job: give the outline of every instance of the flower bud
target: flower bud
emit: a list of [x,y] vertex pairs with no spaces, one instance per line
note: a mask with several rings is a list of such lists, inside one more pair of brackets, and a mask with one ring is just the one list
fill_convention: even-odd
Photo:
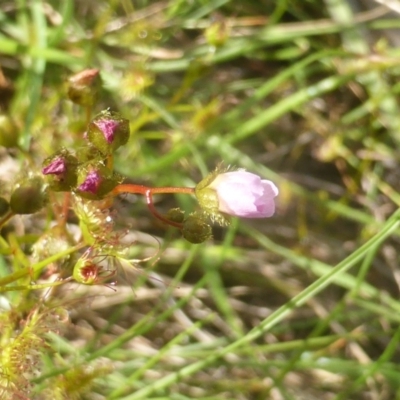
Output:
[[212,236],[212,230],[210,225],[202,218],[195,214],[191,214],[183,223],[183,227],[182,232],[184,238],[191,243],[196,244],[202,243],[211,238]]
[[0,113],[0,145],[7,148],[16,147],[18,144],[19,132],[17,127],[13,120],[8,116]]
[[96,116],[90,123],[86,135],[86,139],[103,154],[109,154],[111,153],[121,146],[127,143],[130,133],[129,121],[123,118],[117,113],[106,110]]
[[242,170],[220,173],[217,170],[198,184],[195,190],[196,196],[203,210],[215,218],[220,213],[245,218],[260,218],[271,217],[275,211],[275,206],[274,199],[278,194],[278,189],[273,182],[267,180],[263,180],[257,175]]
[[98,69],[87,69],[76,74],[69,78],[68,83],[68,96],[71,101],[77,104],[85,107],[94,105],[97,99],[100,86],[101,86],[101,81]]
[[184,214],[186,213],[179,208],[173,208],[169,210],[166,215],[167,219],[177,223],[182,223],[184,220]]
[[78,175],[78,186],[76,189],[77,194],[84,198],[95,200],[100,200],[116,186],[121,183],[123,179],[121,175],[115,173],[99,163],[97,164],[91,165],[80,168]]
[[47,199],[46,194],[46,187],[43,181],[40,177],[36,176],[26,180],[19,184],[17,186],[12,193],[10,199],[10,207],[12,211],[16,214],[30,214],[34,213],[38,211],[44,206]]
[[77,168],[78,162],[75,156],[73,156],[68,150],[64,149],[47,158],[43,163],[42,174],[45,175],[51,189],[55,191],[67,191],[76,186],[77,178]]

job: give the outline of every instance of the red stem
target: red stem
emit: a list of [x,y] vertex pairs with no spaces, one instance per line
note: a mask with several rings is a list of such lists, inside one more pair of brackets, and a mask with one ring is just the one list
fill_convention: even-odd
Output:
[[190,194],[194,194],[195,188],[183,187],[148,187],[143,185],[131,184],[120,184],[115,187],[111,193],[115,196],[124,193],[138,194],[145,195],[149,190],[153,194],[169,194],[173,193]]
[[165,217],[159,213],[158,212],[155,207],[153,203],[152,197],[152,193],[151,189],[148,189],[145,194],[147,205],[149,209],[155,217],[166,223],[179,229],[183,229],[183,224],[173,221],[170,220]]
[[173,193],[188,194],[194,194],[195,190],[194,188],[184,187],[148,187],[143,185],[131,184],[120,184],[113,189],[112,194],[116,196],[123,193],[140,194],[145,196],[148,208],[154,216],[165,223],[175,227],[179,229],[183,229],[183,224],[168,219],[159,213],[156,209],[153,202],[152,194],[169,194]]
[[133,184],[120,184],[115,187],[112,192],[112,195],[116,196],[120,194],[126,193],[137,194],[145,195],[146,192],[149,188],[145,186],[141,185]]

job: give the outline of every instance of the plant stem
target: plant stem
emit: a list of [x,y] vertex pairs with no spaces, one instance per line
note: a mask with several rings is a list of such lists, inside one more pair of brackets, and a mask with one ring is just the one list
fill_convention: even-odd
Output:
[[153,203],[151,188],[145,192],[147,205],[152,214],[157,218],[165,223],[175,227],[179,229],[183,229],[183,224],[173,221],[170,220],[165,217],[158,212],[155,207]]
[[112,193],[114,196],[125,193],[137,194],[146,195],[147,191],[149,191],[153,194],[170,194],[174,193],[185,194],[194,194],[194,188],[184,187],[150,187],[142,185],[132,184],[120,184],[113,189]]
[[0,220],[0,228],[4,225],[15,215],[13,211],[11,210],[9,210]]
[[112,196],[116,196],[123,193],[140,194],[145,196],[147,205],[151,213],[157,218],[163,222],[167,224],[175,227],[179,229],[183,229],[183,224],[171,220],[165,217],[158,212],[155,207],[152,199],[153,194],[170,194],[174,193],[185,194],[194,194],[195,189],[187,187],[148,187],[143,185],[131,184],[122,184],[115,187],[112,192]]
[[73,246],[66,250],[49,257],[48,258],[29,267],[24,268],[4,277],[0,277],[0,292],[7,291],[2,287],[8,284],[16,281],[21,278],[34,274],[38,272],[49,264],[58,260],[84,247],[83,243]]

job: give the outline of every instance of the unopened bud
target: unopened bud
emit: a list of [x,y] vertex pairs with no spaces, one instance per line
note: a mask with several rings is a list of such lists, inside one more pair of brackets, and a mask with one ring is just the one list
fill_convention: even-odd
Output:
[[191,243],[196,244],[202,243],[211,238],[212,236],[212,230],[210,225],[206,221],[195,214],[191,214],[184,222],[182,232],[184,238]]
[[0,113],[0,145],[7,148],[16,147],[18,144],[19,132],[17,127],[13,120],[8,116]]
[[183,211],[179,208],[173,208],[169,210],[166,215],[167,219],[177,223],[181,223],[185,220],[184,219],[185,212]]
[[51,189],[55,191],[67,191],[76,186],[77,178],[77,168],[78,162],[76,157],[71,154],[68,150],[64,149],[47,158],[43,163],[42,174],[45,175]]
[[122,176],[99,164],[86,167],[88,166],[80,168],[78,175],[78,186],[76,190],[77,194],[84,198],[96,200],[100,200],[116,186],[121,183],[123,179]]
[[69,78],[68,83],[68,96],[71,101],[79,105],[87,107],[88,106],[92,106],[96,101],[98,96],[98,92],[101,85],[101,81],[98,69],[87,69],[76,74]]
[[40,210],[45,204],[47,198],[46,195],[46,188],[43,180],[39,177],[36,176],[26,180],[19,184],[17,186],[12,193],[10,199],[10,207],[12,211],[16,214],[31,214],[36,212]]
[[90,123],[87,130],[86,135],[87,140],[103,154],[110,154],[118,148],[127,143],[130,133],[129,121],[123,118],[117,113],[106,110],[96,116]]

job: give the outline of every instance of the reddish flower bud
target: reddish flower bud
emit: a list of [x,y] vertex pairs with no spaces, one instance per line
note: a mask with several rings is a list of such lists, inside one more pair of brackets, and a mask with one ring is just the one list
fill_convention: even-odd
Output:
[[121,183],[123,179],[121,175],[117,174],[105,167],[100,163],[87,166],[81,167],[78,173],[78,186],[76,189],[77,194],[84,198],[96,200],[100,200],[112,190],[116,186]]
[[99,121],[94,122],[103,134],[106,140],[109,144],[113,143],[118,127],[121,124],[115,120],[109,119],[104,119],[106,118],[102,119],[97,120]]
[[67,170],[66,161],[63,157],[59,156],[56,156],[47,166],[42,169],[42,173],[45,175],[51,174],[58,175],[63,175],[66,171]]
[[130,133],[129,121],[123,118],[117,113],[106,110],[103,111],[94,118],[89,125],[86,134],[87,140],[103,154],[110,154],[121,146],[127,143]]
[[43,163],[42,173],[45,175],[51,189],[55,191],[69,191],[71,188],[76,186],[77,178],[77,173],[76,171],[78,163],[77,159],[68,150],[64,149],[47,158]]
[[68,83],[68,96],[71,101],[82,106],[92,106],[96,102],[98,94],[99,89],[101,85],[101,81],[98,69],[87,69],[76,74],[69,78]]
[[96,194],[100,186],[102,180],[101,176],[99,172],[95,170],[93,170],[88,173],[83,183],[78,186],[78,190],[82,192],[86,192],[94,194]]

